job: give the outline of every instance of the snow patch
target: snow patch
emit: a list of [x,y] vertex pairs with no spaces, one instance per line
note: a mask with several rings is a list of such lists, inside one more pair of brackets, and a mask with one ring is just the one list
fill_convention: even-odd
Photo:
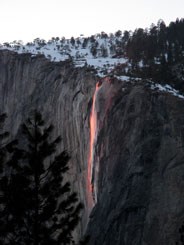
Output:
[[164,85],[163,85],[156,83],[152,83],[151,85],[151,89],[154,90],[158,90],[162,92],[166,92],[172,94],[172,95],[182,99],[184,99],[184,95],[180,94],[179,91],[173,88],[169,85],[168,84]]
[[21,41],[16,41],[9,43],[0,44],[0,48],[1,50],[5,49],[10,50],[16,52],[20,54],[25,53],[31,53],[33,56],[43,54],[47,58],[54,62],[58,62],[68,60],[66,59],[71,59],[76,67],[92,66],[96,69],[99,76],[105,76],[111,72],[118,65],[127,63],[127,59],[122,57],[114,58],[115,52],[111,50],[112,45],[116,45],[117,37],[113,36],[113,38],[107,37],[109,38],[103,38],[95,35],[95,42],[90,38],[85,38],[81,36],[80,38],[72,39],[67,39],[63,38],[61,39],[57,38],[53,38],[47,42],[44,40],[37,38],[32,43],[28,43],[24,45]]

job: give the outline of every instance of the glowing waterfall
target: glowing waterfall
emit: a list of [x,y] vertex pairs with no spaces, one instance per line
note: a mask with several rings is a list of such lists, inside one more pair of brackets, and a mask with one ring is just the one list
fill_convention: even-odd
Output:
[[92,181],[93,181],[92,177],[93,173],[94,155],[95,145],[97,137],[97,114],[95,106],[96,102],[97,94],[100,87],[100,83],[97,83],[96,86],[95,91],[93,96],[92,111],[91,109],[90,120],[90,145],[89,149],[88,166],[88,189],[90,197],[89,198],[89,205],[92,206],[94,205],[94,199],[93,194],[94,190],[93,189],[93,185]]

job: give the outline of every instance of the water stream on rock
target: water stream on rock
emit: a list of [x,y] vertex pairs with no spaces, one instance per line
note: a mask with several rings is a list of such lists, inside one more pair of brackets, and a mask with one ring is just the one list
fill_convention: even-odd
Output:
[[93,207],[95,203],[94,187],[93,178],[94,158],[95,150],[95,146],[97,138],[97,133],[98,129],[97,124],[97,115],[96,108],[95,108],[98,91],[100,87],[101,83],[97,83],[93,97],[93,101],[92,106],[90,117],[90,143],[88,161],[88,194],[89,192],[88,199],[88,203],[89,207]]

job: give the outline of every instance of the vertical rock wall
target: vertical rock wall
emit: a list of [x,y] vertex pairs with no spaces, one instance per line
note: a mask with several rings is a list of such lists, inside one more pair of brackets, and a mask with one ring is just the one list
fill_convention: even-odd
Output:
[[[164,244],[173,245],[178,239],[179,234],[178,230],[184,219],[184,142],[184,101],[171,95],[157,91],[152,91],[142,83],[117,86],[118,81],[110,86],[116,87],[116,92],[113,97],[108,111],[102,122],[103,126],[99,132],[96,145],[96,156],[99,168],[98,175],[98,188],[97,203],[90,216],[90,221],[88,225],[88,233],[91,237],[89,244],[104,245],[160,245]],[[98,94],[99,105],[105,100],[107,92],[101,90],[102,95]]]
[[0,113],[6,112],[8,116],[6,123],[7,130],[12,132],[12,137],[18,137],[20,124],[29,116],[29,112],[36,108],[42,112],[47,123],[53,123],[55,127],[54,136],[62,135],[62,144],[59,150],[66,148],[71,156],[70,167],[70,171],[67,177],[72,181],[74,190],[78,191],[81,200],[84,204],[83,217],[80,234],[84,232],[88,218],[89,211],[87,200],[88,193],[87,188],[87,173],[88,163],[89,141],[89,118],[94,90],[96,82],[94,77],[89,70],[84,69],[75,69],[71,62],[53,63],[49,61],[42,56],[38,57],[33,57],[28,54],[19,55],[8,51],[0,51]]
[[84,232],[88,219],[88,215],[91,211],[87,232],[90,236],[90,245],[173,245],[178,238],[178,230],[184,219],[184,123],[184,101],[170,94],[150,90],[144,83],[129,84],[115,80],[103,79],[103,83],[98,85],[99,87],[94,108],[97,118],[97,127],[96,138],[93,151],[93,160],[91,174],[91,181],[96,203],[92,212],[88,202],[89,191],[87,187],[89,148],[90,143],[89,121],[92,105],[92,101],[97,80],[88,68],[75,69],[71,62],[57,63],[52,63],[43,57],[33,57],[28,54],[20,55],[6,51],[0,51],[0,113],[5,112],[9,115],[5,127],[11,131],[13,136],[19,136],[19,127],[31,110],[36,109],[41,110],[47,122],[55,124],[55,136],[62,135],[63,142],[60,148],[68,150],[71,156],[70,165],[71,169],[67,177],[72,181],[73,189],[78,191],[81,199],[85,206],[82,221],[78,235]]

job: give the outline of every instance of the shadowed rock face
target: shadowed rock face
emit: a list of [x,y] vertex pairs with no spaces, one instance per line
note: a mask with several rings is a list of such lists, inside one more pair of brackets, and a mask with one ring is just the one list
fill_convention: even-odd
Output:
[[[98,124],[97,138],[94,148],[93,177],[92,181],[96,192],[96,204],[90,215],[87,232],[91,237],[89,244],[106,245],[173,245],[178,238],[178,229],[184,219],[184,113],[184,100],[165,93],[151,90],[142,83],[128,84],[114,80],[104,79],[103,83],[99,89],[96,104],[96,109]],[[80,197],[85,206],[82,222],[79,233],[84,232],[88,220],[87,216],[90,211],[88,207],[87,173],[89,150],[89,120],[95,86],[97,80],[86,68],[75,69],[70,62],[58,63],[51,63],[43,57],[32,57],[28,54],[20,55],[6,51],[0,51],[0,112],[7,112],[8,118],[6,125],[7,129],[11,130],[14,136],[19,136],[19,128],[21,124],[31,110],[37,108],[43,112],[44,118],[55,125],[55,136],[59,134],[64,139],[60,149],[67,148],[71,156],[71,170],[68,177],[72,181],[74,190],[79,191]]]
[[117,93],[112,105],[103,123],[103,127],[99,133],[96,148],[96,153],[99,157],[98,194],[98,200],[96,205],[90,216],[90,221],[88,227],[88,232],[91,236],[90,244],[143,245],[170,244],[174,244],[177,239],[178,230],[184,217],[184,147],[184,136],[183,125],[184,127],[183,107],[184,101],[168,94],[160,93],[151,91],[141,84],[137,84],[128,88],[122,89]]
[[61,135],[62,139],[61,149],[67,149],[71,157],[70,165],[71,169],[68,178],[73,182],[73,189],[79,192],[80,198],[85,206],[81,228],[83,233],[87,222],[87,215],[90,211],[87,206],[87,200],[86,196],[88,195],[86,185],[87,165],[89,134],[89,118],[92,101],[91,100],[95,88],[96,80],[92,74],[84,69],[75,69],[71,63],[72,62],[54,63],[50,62],[42,56],[38,57],[33,57],[28,54],[20,55],[7,51],[0,51],[0,113],[6,112],[8,116],[6,123],[6,128],[15,136],[19,135],[20,124],[29,116],[29,112],[36,108],[42,112],[46,122],[53,123],[55,127],[54,136]]

